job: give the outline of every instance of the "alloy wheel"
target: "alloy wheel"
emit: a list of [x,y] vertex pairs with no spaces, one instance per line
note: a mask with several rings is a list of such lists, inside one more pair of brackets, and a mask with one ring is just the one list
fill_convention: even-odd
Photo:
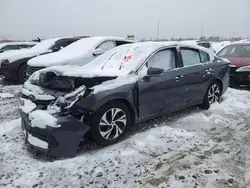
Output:
[[212,104],[218,101],[220,97],[220,88],[217,84],[213,84],[210,88],[208,94],[208,98],[209,104]]
[[102,117],[99,124],[99,130],[102,137],[107,140],[111,140],[115,139],[121,135],[124,131],[127,123],[127,117],[124,111],[118,108],[112,108],[105,112]]

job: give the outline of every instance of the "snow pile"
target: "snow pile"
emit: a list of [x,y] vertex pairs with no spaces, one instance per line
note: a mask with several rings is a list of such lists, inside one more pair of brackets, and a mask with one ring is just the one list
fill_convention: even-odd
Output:
[[14,85],[9,86],[5,86],[1,85],[1,78],[0,80],[0,123],[10,121],[11,119],[15,119],[19,117],[18,109],[17,109],[19,98],[20,93],[21,89],[21,86],[12,86]]
[[54,116],[50,114],[46,111],[42,110],[36,110],[34,111],[29,114],[29,118],[31,122],[31,126],[34,127],[38,127],[44,129],[48,126],[50,127],[54,127],[57,128],[62,126],[57,124],[57,120]]
[[5,99],[14,98],[14,95],[9,93],[0,93],[0,98]]

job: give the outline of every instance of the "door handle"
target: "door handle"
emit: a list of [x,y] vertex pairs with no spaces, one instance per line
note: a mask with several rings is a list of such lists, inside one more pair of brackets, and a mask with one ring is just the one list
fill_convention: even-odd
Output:
[[182,76],[178,76],[174,78],[176,79],[174,80],[179,80],[184,77]]

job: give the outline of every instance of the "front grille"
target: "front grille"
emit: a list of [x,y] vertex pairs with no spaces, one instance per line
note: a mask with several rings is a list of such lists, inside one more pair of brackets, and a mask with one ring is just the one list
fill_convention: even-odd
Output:
[[47,68],[45,67],[36,67],[28,66],[26,70],[26,79],[28,79],[33,73],[42,69]]

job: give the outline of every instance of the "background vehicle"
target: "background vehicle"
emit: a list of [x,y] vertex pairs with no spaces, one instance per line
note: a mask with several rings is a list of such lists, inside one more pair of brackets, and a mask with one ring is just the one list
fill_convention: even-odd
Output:
[[198,45],[207,49],[212,53],[214,53],[214,50],[211,42],[207,41],[192,40],[188,40],[184,41],[181,41],[184,43],[196,45]]
[[132,43],[135,41],[117,37],[91,37],[86,39],[82,39],[70,45],[58,52],[52,54],[48,54],[33,58],[28,62],[27,74],[27,78],[33,73],[36,71],[46,67],[49,67],[57,65],[84,65],[88,63],[92,60],[99,55],[103,54],[104,52],[113,48],[124,44]]
[[54,38],[50,39],[44,40],[39,43],[33,47],[29,49],[25,49],[7,52],[0,55],[0,71],[3,76],[8,80],[12,80],[18,82],[18,83],[22,83],[24,82],[24,78],[26,74],[27,62],[33,57],[48,53],[56,52],[60,50],[62,48],[78,40],[79,39],[69,38]]
[[238,87],[241,85],[250,85],[250,42],[246,42],[242,43],[234,43],[227,46],[222,49],[217,55],[226,58],[230,61],[233,66],[231,66],[230,71],[230,84],[234,87]]
[[[115,48],[96,58],[84,67],[76,66],[58,66],[45,69],[33,74],[28,81],[24,84],[20,106],[20,111],[23,127],[27,132],[29,143],[39,150],[48,152],[53,155],[74,156],[81,140],[86,139],[89,132],[92,139],[97,143],[103,145],[115,144],[126,131],[129,126],[158,116],[185,108],[194,105],[200,105],[206,109],[213,103],[220,100],[221,95],[227,90],[229,79],[229,63],[220,58],[215,57],[204,48],[176,42],[165,43],[149,42],[124,45]],[[42,143],[41,145],[32,142],[28,137],[34,137]],[[46,121],[50,119],[54,121]]]
[[1,53],[11,50],[18,50],[24,48],[30,48],[34,46],[34,45],[38,43],[32,42],[9,42],[7,43],[1,43],[0,46],[0,53]]

